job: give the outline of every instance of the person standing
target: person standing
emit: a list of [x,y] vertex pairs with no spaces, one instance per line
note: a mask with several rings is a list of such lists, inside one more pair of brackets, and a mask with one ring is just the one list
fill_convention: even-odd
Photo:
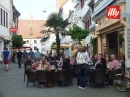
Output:
[[32,52],[32,48],[30,48],[30,52],[27,54],[29,55],[32,62],[33,64],[34,62],[34,58],[35,56],[33,50]]
[[23,61],[25,64],[25,62],[27,58],[28,52],[27,54],[26,50],[25,48],[23,54],[22,52],[23,56]]
[[79,87],[81,89],[85,89],[86,87],[87,78],[88,68],[88,62],[90,61],[88,53],[86,49],[84,48],[86,47],[82,47],[77,54],[76,61],[77,59],[77,65],[79,65],[79,77],[80,81],[79,84],[80,82]]
[[74,48],[74,45],[73,45],[68,49],[67,54],[68,58],[71,59],[72,57],[73,52]]
[[20,50],[19,48],[18,51],[16,55],[17,55],[18,63],[20,69],[21,67],[22,55],[23,55],[21,51]]
[[37,50],[35,53],[35,61],[40,60],[41,55],[40,54],[38,47],[36,50]]
[[4,51],[2,53],[2,55],[1,55],[4,61],[4,66],[5,64],[4,68],[7,72],[8,70],[9,59],[9,55],[10,53],[7,48],[4,48]]

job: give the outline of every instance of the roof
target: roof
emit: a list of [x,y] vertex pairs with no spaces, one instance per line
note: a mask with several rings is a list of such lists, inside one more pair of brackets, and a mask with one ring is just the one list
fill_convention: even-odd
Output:
[[[18,24],[18,28],[19,26],[18,31],[18,35],[22,35],[23,38],[34,38],[44,37],[44,35],[39,32],[42,30],[46,30],[46,27],[42,25],[44,25],[46,21],[47,20],[23,20],[19,19]],[[31,35],[31,37],[30,37],[29,33],[30,34],[30,33],[34,35]]]

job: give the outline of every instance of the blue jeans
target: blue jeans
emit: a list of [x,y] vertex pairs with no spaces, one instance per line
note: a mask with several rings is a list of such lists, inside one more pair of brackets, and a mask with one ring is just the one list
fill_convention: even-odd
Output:
[[21,60],[22,62],[21,58],[18,58],[18,63],[20,69],[21,67]]
[[80,82],[80,86],[85,88],[86,86],[87,78],[88,68],[88,64],[81,64],[83,65],[79,65],[79,70]]

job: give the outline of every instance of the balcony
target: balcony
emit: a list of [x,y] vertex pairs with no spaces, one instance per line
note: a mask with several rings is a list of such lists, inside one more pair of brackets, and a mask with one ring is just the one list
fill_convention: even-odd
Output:
[[[107,7],[109,5],[116,0],[108,0],[107,2],[103,2],[105,3],[101,5],[103,6],[101,6],[95,11],[94,12],[92,15],[92,19],[94,17]],[[94,8],[94,10],[95,10],[95,9]]]

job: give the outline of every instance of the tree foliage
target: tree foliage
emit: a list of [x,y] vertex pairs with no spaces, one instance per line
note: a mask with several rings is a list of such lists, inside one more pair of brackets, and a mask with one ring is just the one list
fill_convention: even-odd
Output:
[[71,36],[72,39],[76,39],[80,41],[82,39],[84,39],[89,35],[90,31],[83,29],[75,24],[74,24],[72,28],[71,27],[67,33],[67,34]]
[[61,31],[61,29],[65,29],[70,23],[68,22],[68,18],[65,20],[56,13],[53,13],[49,15],[47,19],[45,24],[43,25],[50,28],[47,28],[51,30],[50,32],[53,33],[55,33],[56,37],[57,50],[57,54],[59,57],[60,53],[60,39],[59,34]]
[[54,42],[52,42],[51,47],[51,49],[55,49],[53,48],[52,47],[58,43]]
[[65,20],[56,13],[51,13],[48,17],[46,23],[43,25],[50,28],[53,28],[54,31],[53,32],[55,33],[60,32],[58,31],[62,28],[63,29],[67,27],[70,23],[68,22],[68,18],[66,19]]
[[45,42],[50,38],[49,34],[47,37],[43,37],[41,40],[41,42]]
[[93,51],[93,55],[95,55],[97,53],[97,49],[96,46],[97,48],[97,43],[96,39],[91,37],[90,40],[90,46],[91,46]]
[[26,41],[23,41],[22,35],[16,35],[12,36],[12,37],[11,41],[12,39],[12,43],[13,47],[22,47],[25,42]]

